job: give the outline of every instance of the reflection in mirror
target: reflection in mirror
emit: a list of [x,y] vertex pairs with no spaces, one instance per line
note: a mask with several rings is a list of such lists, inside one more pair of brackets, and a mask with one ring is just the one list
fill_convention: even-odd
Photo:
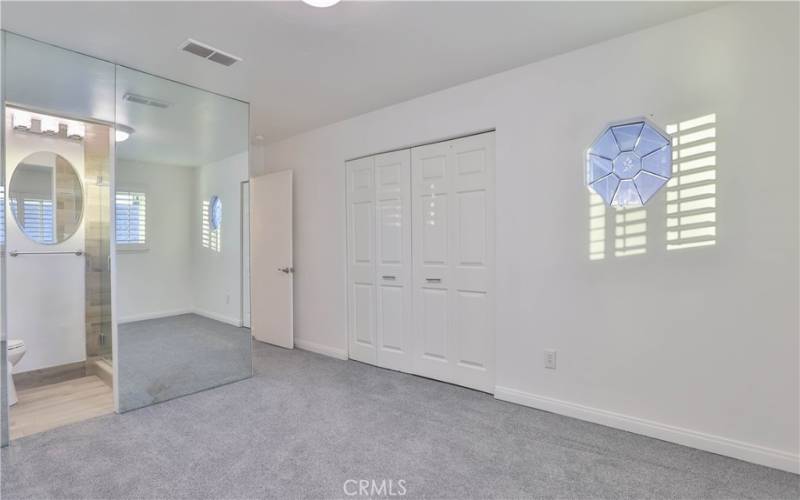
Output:
[[67,240],[75,233],[80,224],[83,211],[83,196],[81,182],[73,166],[63,157],[54,153],[42,151],[29,155],[20,162],[15,169],[10,182],[9,191],[9,199],[11,211],[21,231],[30,239],[41,244],[56,244]]
[[[246,378],[252,374],[250,329],[243,327],[243,290],[240,268],[242,260],[241,182],[248,180],[248,104],[126,68],[117,70],[117,123],[124,123],[136,131],[124,141],[115,142],[117,164],[115,172],[117,287],[121,292],[117,303],[119,313],[117,362],[119,373],[119,409],[123,412]],[[160,106],[142,104],[142,99]]]
[[115,411],[113,392],[115,372],[112,356],[110,181],[113,177],[114,65],[22,36],[2,32],[5,41],[3,54],[4,100],[3,160],[6,166],[6,224],[4,262],[5,286],[14,292],[6,295],[6,327],[16,348],[0,371],[7,375],[9,418],[4,421],[3,435],[15,439]]

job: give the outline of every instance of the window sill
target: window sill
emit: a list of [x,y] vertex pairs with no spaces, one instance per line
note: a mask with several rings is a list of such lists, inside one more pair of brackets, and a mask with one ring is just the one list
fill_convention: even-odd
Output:
[[149,247],[143,246],[122,246],[118,245],[116,248],[117,253],[140,253],[149,252]]

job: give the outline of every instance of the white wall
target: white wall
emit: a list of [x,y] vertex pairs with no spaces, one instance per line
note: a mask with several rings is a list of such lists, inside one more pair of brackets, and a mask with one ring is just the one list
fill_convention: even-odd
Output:
[[[340,122],[265,147],[266,171],[295,170],[295,333],[297,341],[345,353],[346,343],[344,161],[350,158],[491,128],[497,129],[497,284],[497,396],[531,405],[790,470],[798,471],[799,408],[798,331],[798,8],[796,4],[730,5]],[[717,115],[718,233],[716,246],[671,252],[664,250],[664,193],[651,202],[647,255],[588,261],[588,201],[583,179],[582,153],[606,122],[645,114],[661,126],[710,113]],[[543,348],[558,349],[558,370],[544,370],[542,361]]]
[[[192,284],[194,309],[200,314],[235,325],[241,325],[242,316],[241,305],[241,182],[248,180],[248,153],[244,152],[198,168],[197,171],[197,185],[192,214],[195,234],[192,241],[193,253],[193,261]],[[221,246],[218,252],[200,246],[200,233],[203,211],[201,202],[209,200],[214,194],[222,200]]]
[[115,181],[117,190],[144,190],[147,194],[147,233],[148,249],[140,251],[117,251],[117,286],[118,321],[125,322],[184,313],[193,310],[192,276],[193,272],[193,244],[194,205],[196,180],[196,168],[134,162],[121,160],[116,164]]

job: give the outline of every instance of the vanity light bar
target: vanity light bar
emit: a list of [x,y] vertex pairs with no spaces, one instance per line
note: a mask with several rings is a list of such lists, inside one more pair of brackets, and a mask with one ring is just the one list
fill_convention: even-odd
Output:
[[[65,125],[66,129],[66,137],[75,140],[82,140],[85,136],[85,125],[81,122],[69,120],[64,120],[50,115],[38,114],[16,109],[8,108],[8,112],[11,113],[11,121],[13,129],[20,131],[56,136],[60,134],[61,125]],[[38,132],[33,129],[33,120],[39,120],[39,128]]]

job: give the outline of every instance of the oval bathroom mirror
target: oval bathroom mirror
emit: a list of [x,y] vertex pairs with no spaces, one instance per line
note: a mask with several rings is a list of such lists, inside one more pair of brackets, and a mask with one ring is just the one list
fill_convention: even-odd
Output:
[[11,211],[20,230],[30,239],[41,244],[54,244],[62,242],[71,237],[80,226],[83,209],[83,197],[81,181],[72,164],[62,156],[52,152],[42,151],[27,156],[15,167],[9,186],[9,200]]

